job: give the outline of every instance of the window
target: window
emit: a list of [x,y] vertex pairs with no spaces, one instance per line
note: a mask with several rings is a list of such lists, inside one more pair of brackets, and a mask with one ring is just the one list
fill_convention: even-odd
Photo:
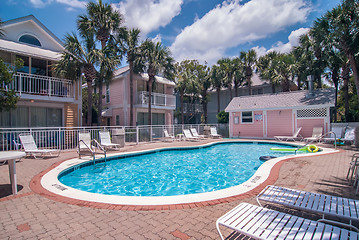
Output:
[[106,84],[106,103],[110,103],[110,93],[109,84]]
[[116,115],[116,125],[120,125],[120,116],[118,115]]
[[242,115],[241,122],[244,123],[253,123],[253,116],[251,111],[247,111],[249,112],[242,112],[241,115]]
[[234,119],[234,124],[239,124],[239,116],[235,116]]
[[41,48],[41,44],[40,42],[36,37],[26,34],[27,35],[23,35],[19,38],[19,42],[21,42],[37,46],[40,46]]

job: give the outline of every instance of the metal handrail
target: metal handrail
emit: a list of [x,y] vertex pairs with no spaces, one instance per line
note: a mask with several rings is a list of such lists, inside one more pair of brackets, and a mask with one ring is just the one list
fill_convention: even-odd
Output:
[[337,141],[336,134],[332,131],[330,131],[320,136],[316,139],[309,142],[304,145],[299,147],[295,149],[295,153],[296,155],[298,150],[307,146],[313,143],[319,139],[323,139],[322,138],[330,133],[334,134],[334,140],[335,150],[337,145]]
[[[95,154],[96,156],[96,151],[93,151],[90,145],[89,147],[83,140],[79,140],[78,148],[79,158],[81,158],[81,154],[80,143],[81,141],[91,153],[91,154],[93,157],[93,158],[94,163],[96,158]],[[93,139],[92,141],[96,143],[96,147],[100,150],[102,150],[104,153],[105,161],[105,163],[107,158],[106,154],[106,150],[99,144],[97,140]]]

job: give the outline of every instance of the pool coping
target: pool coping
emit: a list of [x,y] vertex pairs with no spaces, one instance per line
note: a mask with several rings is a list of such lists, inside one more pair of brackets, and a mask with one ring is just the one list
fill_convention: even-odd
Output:
[[[278,178],[281,165],[288,160],[300,157],[311,157],[326,154],[335,153],[341,151],[328,148],[321,147],[322,151],[317,153],[293,155],[273,159],[263,163],[252,177],[242,184],[232,187],[216,191],[204,193],[173,196],[145,197],[115,196],[91,193],[71,188],[61,183],[57,178],[58,174],[71,166],[89,161],[89,158],[80,159],[76,158],[57,163],[34,177],[30,183],[30,187],[34,192],[54,200],[75,205],[109,209],[134,210],[160,210],[179,209],[213,205],[217,204],[246,198],[259,193],[263,188],[269,184],[273,184]],[[150,150],[121,153],[109,154],[109,157],[117,155],[130,155],[142,153],[154,152],[160,150],[183,149],[188,149],[209,146],[222,143],[238,142],[234,140],[229,141],[223,141],[188,147],[183,147],[155,148]],[[268,143],[283,144],[283,142],[269,141],[242,140],[241,142],[263,142]],[[284,145],[298,145],[294,143],[284,143]]]

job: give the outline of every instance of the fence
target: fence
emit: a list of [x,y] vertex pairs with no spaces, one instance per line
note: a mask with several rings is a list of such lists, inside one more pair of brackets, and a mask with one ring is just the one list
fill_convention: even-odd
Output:
[[141,126],[131,127],[127,126],[123,127],[117,126],[82,127],[76,127],[68,128],[64,127],[34,128],[4,128],[0,129],[0,151],[4,151],[17,150],[20,146],[19,134],[26,133],[31,133],[38,147],[41,148],[68,150],[77,148],[78,142],[78,132],[89,131],[91,134],[92,139],[99,141],[99,131],[106,130],[112,131],[114,129],[124,129],[125,134],[124,138],[125,144],[138,144],[144,142],[160,141],[164,136],[164,129],[167,129],[170,134],[177,135],[183,133],[183,129],[196,128],[200,135],[204,133],[205,126],[216,126],[218,133],[225,137],[229,137],[229,129],[228,124],[213,124],[209,125],[189,124],[184,125],[163,125]]

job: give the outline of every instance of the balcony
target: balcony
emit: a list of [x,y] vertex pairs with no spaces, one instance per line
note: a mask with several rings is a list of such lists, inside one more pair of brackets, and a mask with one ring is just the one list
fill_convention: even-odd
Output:
[[[176,103],[175,96],[173,95],[156,93],[152,92],[151,99],[152,107],[156,108],[169,109],[175,110]],[[148,99],[149,93],[144,91],[140,91],[142,92],[137,92],[137,100],[136,104],[141,106],[138,107],[148,107]]]
[[23,73],[15,73],[14,76],[14,81],[9,85],[9,89],[15,90],[18,93],[23,97],[23,94],[37,95],[41,97],[42,96],[55,97],[70,98],[74,98],[74,88],[73,84],[71,80],[57,78],[45,76]]

